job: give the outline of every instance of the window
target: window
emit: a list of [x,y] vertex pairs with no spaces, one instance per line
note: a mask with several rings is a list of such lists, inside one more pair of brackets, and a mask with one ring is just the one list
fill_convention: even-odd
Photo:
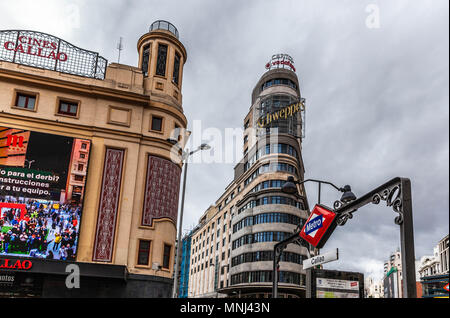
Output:
[[60,100],[59,103],[58,110],[58,114],[69,116],[76,117],[78,113],[78,103],[74,102],[70,102],[62,100]]
[[166,68],[166,62],[167,56],[168,46],[163,44],[159,44],[158,47],[158,53],[156,71],[156,75],[163,76],[165,76]]
[[179,54],[177,53],[175,54],[174,63],[173,77],[172,80],[173,82],[178,85],[179,81],[179,75],[180,65],[180,61],[181,59]]
[[180,141],[181,141],[182,137],[181,131],[181,127],[177,124],[175,122],[174,128],[174,132],[177,140]]
[[163,266],[161,267],[168,269],[170,268],[170,260],[171,246],[167,244],[164,244],[163,264]]
[[30,110],[34,110],[35,109],[36,99],[36,95],[29,94],[17,93],[15,104],[15,106],[21,108]]
[[84,165],[82,164],[78,164],[78,171],[83,171],[84,167]]
[[82,182],[84,180],[84,176],[75,175],[74,178],[75,182],[76,181]]
[[87,149],[87,144],[86,143],[82,143],[81,145],[81,149]]
[[139,240],[139,244],[138,257],[137,264],[140,265],[147,265],[149,264],[149,260],[150,248],[151,241],[145,240]]
[[83,153],[80,154],[80,159],[84,159],[85,158],[85,154]]
[[149,62],[150,45],[148,44],[144,46],[143,50],[142,67],[142,72],[145,78],[148,76]]
[[162,131],[162,123],[163,119],[161,117],[153,116],[152,115],[151,130],[156,131]]

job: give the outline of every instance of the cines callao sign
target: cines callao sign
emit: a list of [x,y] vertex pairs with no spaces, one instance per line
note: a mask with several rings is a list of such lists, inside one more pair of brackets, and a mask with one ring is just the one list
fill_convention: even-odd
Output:
[[57,37],[45,33],[26,30],[0,30],[0,61],[10,62],[58,72],[104,80],[106,74],[107,60],[99,55],[98,53],[79,48]]

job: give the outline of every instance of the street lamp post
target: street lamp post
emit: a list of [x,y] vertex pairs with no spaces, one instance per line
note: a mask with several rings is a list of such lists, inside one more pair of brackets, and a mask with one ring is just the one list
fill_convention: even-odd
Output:
[[[182,161],[184,164],[183,185],[181,206],[179,219],[178,234],[177,242],[175,263],[174,276],[174,282],[172,294],[172,298],[176,298],[178,294],[177,290],[178,282],[178,273],[179,263],[178,259],[180,258],[181,246],[182,225],[183,221],[184,204],[185,196],[186,180],[188,164],[188,157],[197,152],[201,150],[207,150],[211,148],[208,144],[202,144],[196,149],[192,151],[187,150],[182,152]],[[177,141],[172,139],[168,139],[169,142],[175,145]]]
[[[412,208],[411,183],[409,178],[396,177],[381,185],[357,199],[351,191],[350,185],[340,189],[333,185],[337,189],[344,192],[340,200],[334,201],[334,213],[336,213],[336,221],[337,225],[341,226],[345,225],[347,221],[353,217],[353,213],[362,207],[370,203],[378,204],[382,201],[386,201],[386,205],[392,208],[394,212],[398,213],[394,220],[395,224],[399,225],[400,231],[401,250],[402,276],[404,294],[404,298],[416,298],[415,262],[414,239]],[[306,180],[302,182],[294,181],[294,177],[288,177],[288,180],[283,187],[281,191],[292,194],[297,193],[297,189],[296,184],[301,184],[308,181],[314,181],[324,183],[328,183],[323,181],[313,180]],[[301,242],[300,231],[284,241],[291,240],[288,244],[291,242],[298,242],[299,240],[295,240],[295,235],[299,236]],[[274,278],[273,295],[277,295],[277,288]],[[276,263],[274,257],[274,276],[276,273]],[[319,203],[320,201],[320,183],[319,185]],[[283,241],[275,245],[282,245]],[[275,254],[278,250],[275,248]]]
[[401,253],[402,275],[404,298],[416,298],[417,294],[416,290],[414,238],[412,208],[411,183],[408,178],[396,177],[355,200],[349,203],[338,201],[334,202],[334,211],[337,215],[337,224],[342,227],[353,215],[359,208],[370,203],[378,204],[382,201],[386,201],[386,205],[392,208],[394,212],[398,213],[394,220],[395,224],[399,225],[400,231]]
[[[272,277],[273,275],[272,298],[278,298],[278,275],[279,263],[282,253],[286,246],[292,243],[296,243],[307,248],[308,250],[308,257],[310,257],[309,251],[310,247],[309,243],[304,240],[299,236],[301,228],[291,236],[284,240],[277,243],[274,247],[273,272]],[[341,202],[349,202],[356,199],[355,195],[351,191],[351,187],[348,185],[342,188],[340,188],[331,183],[331,182],[313,179],[308,179],[300,182],[295,180],[293,176],[289,176],[286,183],[283,186],[281,190],[285,193],[298,195],[298,190],[297,185],[301,185],[307,182],[314,182],[318,183],[318,202],[320,205],[321,193],[321,184],[327,184],[332,186],[339,191],[344,192],[341,198]],[[310,295],[310,284],[306,284],[307,291],[307,295]]]

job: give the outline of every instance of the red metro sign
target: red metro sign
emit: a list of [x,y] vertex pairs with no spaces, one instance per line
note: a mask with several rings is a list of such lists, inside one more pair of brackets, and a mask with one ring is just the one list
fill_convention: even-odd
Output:
[[336,227],[337,226],[336,219],[336,214],[329,208],[325,206],[317,204],[312,211],[309,217],[301,231],[300,234],[301,237],[312,245],[317,248],[322,248]]

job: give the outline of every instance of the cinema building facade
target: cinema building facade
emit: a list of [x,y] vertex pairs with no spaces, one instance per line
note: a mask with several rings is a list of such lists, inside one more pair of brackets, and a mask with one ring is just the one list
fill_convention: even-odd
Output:
[[[109,62],[97,53],[82,49],[54,36],[40,32],[13,30],[0,31],[0,296],[65,297],[170,297],[173,283],[172,277],[174,258],[181,165],[178,152],[167,139],[178,138],[180,148],[184,145],[183,129],[188,125],[182,106],[182,77],[187,55],[176,28],[166,21],[156,21],[137,43],[138,67]],[[80,288],[67,288],[66,283],[71,263],[78,266]]]
[[[241,297],[260,298],[271,297],[272,287],[273,251],[275,244],[293,234],[298,227],[303,225],[309,215],[308,204],[304,187],[299,187],[299,195],[292,195],[281,192],[281,188],[288,176],[294,176],[296,180],[304,180],[304,167],[302,157],[302,144],[304,121],[304,100],[300,95],[299,83],[291,57],[285,54],[273,55],[271,60],[266,66],[267,70],[258,81],[252,93],[252,104],[244,120],[244,141],[243,158],[235,167],[234,179],[227,187],[220,197],[203,215],[191,236],[190,269],[188,297]],[[291,243],[283,253],[280,261],[279,284],[279,297],[305,297],[306,272],[302,268],[302,260],[308,256],[307,248]]]

